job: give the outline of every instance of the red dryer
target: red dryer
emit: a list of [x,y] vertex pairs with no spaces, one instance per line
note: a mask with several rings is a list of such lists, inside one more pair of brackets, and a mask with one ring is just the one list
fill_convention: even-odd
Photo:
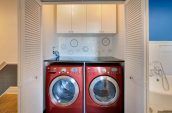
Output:
[[77,64],[70,65],[66,65],[52,64],[48,66],[47,65],[46,74],[46,113],[82,113],[83,111],[83,79],[82,81],[83,76],[82,65],[75,65]]
[[124,82],[123,67],[121,66],[109,65],[111,66],[104,66],[99,65],[95,66],[86,66],[86,113],[124,113]]

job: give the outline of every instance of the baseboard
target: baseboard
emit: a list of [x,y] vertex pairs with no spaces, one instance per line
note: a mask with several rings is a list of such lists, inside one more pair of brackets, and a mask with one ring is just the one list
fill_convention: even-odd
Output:
[[172,113],[172,111],[158,111],[158,113]]
[[7,64],[4,60],[0,65],[0,72],[4,67],[5,69],[5,67]]

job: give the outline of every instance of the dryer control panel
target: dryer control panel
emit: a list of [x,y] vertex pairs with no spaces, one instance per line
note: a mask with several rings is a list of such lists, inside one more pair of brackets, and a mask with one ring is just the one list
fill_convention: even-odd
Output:
[[105,75],[118,76],[122,75],[122,67],[118,66],[106,67],[101,67],[91,66],[87,66],[86,68],[88,76],[89,75]]

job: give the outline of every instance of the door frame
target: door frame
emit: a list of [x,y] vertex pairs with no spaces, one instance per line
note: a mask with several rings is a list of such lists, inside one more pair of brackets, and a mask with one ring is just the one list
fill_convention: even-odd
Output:
[[[148,79],[149,75],[149,64],[148,66],[149,62],[149,0],[146,0],[145,9],[145,34],[144,32],[145,36],[145,42],[146,48],[145,46],[146,56],[145,54],[146,61],[145,66],[146,64],[146,68],[145,70],[146,74],[144,82],[145,82],[145,88],[144,86],[145,96],[145,107],[144,105],[145,109],[145,113],[149,113],[149,77]],[[17,0],[18,12],[17,10],[18,16],[18,38],[19,36],[18,41],[18,65],[19,63],[18,67],[17,82],[18,89],[19,87],[19,92],[20,92],[21,80],[21,74],[22,66],[20,65],[21,63],[21,56],[20,58],[21,50],[21,46],[22,48],[21,42],[22,38],[21,40],[21,35],[23,32],[23,30],[21,28],[21,23],[23,23],[23,20],[21,14],[22,13],[24,12],[21,10],[23,6],[22,7],[21,2],[24,2],[24,0]],[[18,113],[21,113],[20,105],[21,103],[20,93],[19,93],[18,94]],[[38,0],[37,0],[40,5],[44,4],[48,4],[46,3],[42,3]],[[125,2],[130,1],[128,0]]]

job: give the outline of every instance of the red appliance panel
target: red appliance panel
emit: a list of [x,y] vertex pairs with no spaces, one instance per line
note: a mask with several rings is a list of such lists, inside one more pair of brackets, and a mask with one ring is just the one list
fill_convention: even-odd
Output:
[[[104,66],[106,67],[100,66],[86,66],[86,113],[124,113],[124,78],[123,71],[121,66]],[[90,94],[89,90],[91,82],[96,78],[101,76],[108,76],[114,79],[118,83],[119,89],[119,95],[117,99],[113,104],[106,106],[100,105],[94,102],[90,95]]]
[[[47,67],[46,72],[46,113],[82,113],[83,111],[83,77],[83,73],[82,69],[83,69],[81,65],[51,65]],[[60,76],[68,76],[73,78],[77,83],[79,87],[79,92],[78,97],[74,103],[68,106],[60,106],[56,104],[53,103],[51,99],[49,91],[50,85],[55,78]]]

